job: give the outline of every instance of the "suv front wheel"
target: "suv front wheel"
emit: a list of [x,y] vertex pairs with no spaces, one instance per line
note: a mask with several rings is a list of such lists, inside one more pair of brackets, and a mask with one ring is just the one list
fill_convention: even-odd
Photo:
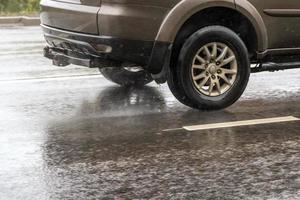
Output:
[[220,26],[210,26],[199,30],[187,39],[182,48],[178,59],[177,66],[173,69],[171,71],[168,82],[170,88],[176,98],[187,106],[203,110],[209,110],[222,109],[231,105],[239,99],[246,87],[249,79],[250,71],[250,63],[246,46],[236,33],[227,28]]

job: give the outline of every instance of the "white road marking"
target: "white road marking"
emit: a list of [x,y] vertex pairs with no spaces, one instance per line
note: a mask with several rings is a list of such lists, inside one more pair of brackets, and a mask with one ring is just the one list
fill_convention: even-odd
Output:
[[174,128],[172,129],[166,129],[162,131],[164,132],[170,132],[183,130],[183,128]]
[[41,54],[44,52],[40,50],[20,50],[18,51],[10,51],[0,52],[0,56],[14,55],[17,54],[17,55],[20,54],[37,54],[37,53]]
[[97,78],[101,78],[104,76],[100,74],[89,74],[87,75],[79,75],[63,76],[43,77],[31,78],[17,79],[13,79],[9,80],[9,79],[0,80],[0,83],[16,83],[29,82],[33,82],[50,81],[64,80],[85,79]]
[[214,129],[226,128],[235,127],[247,126],[256,125],[269,124],[286,122],[299,121],[300,119],[292,116],[288,116],[284,117],[268,118],[251,120],[239,121],[231,122],[219,123],[209,124],[190,126],[184,126],[183,129],[189,131],[207,130]]

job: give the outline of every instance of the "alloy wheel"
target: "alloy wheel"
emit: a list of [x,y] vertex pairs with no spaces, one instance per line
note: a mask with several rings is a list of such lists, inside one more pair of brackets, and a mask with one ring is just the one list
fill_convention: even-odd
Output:
[[191,74],[194,85],[198,92],[205,95],[210,97],[214,97],[219,96],[227,92],[233,85],[236,80],[238,67],[237,60],[235,55],[232,49],[223,43],[217,42],[212,42],[214,43],[209,43],[200,48],[193,60]]

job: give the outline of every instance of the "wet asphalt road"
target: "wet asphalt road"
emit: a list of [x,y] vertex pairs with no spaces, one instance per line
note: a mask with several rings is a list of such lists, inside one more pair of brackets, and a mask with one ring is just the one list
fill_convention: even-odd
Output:
[[50,62],[41,56],[41,50],[44,44],[40,29],[33,27],[0,28],[0,199],[40,200],[45,199],[300,199],[300,121],[188,132],[182,129],[166,132],[162,130],[192,125],[287,116],[300,117],[300,70],[293,70],[282,72],[254,74],[245,93],[239,102],[226,110],[214,112],[201,112],[190,109],[177,102],[165,85],[160,86],[153,84],[141,89],[127,89],[121,88],[105,80],[96,70],[72,66],[65,68],[53,68]]

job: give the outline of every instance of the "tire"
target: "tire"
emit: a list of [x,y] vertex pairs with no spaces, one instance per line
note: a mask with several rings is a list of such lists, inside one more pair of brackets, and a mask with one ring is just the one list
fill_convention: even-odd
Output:
[[185,93],[178,83],[177,75],[176,74],[176,70],[170,70],[170,75],[169,73],[167,83],[170,90],[177,100],[183,104],[189,107],[196,108],[198,107],[194,104],[193,103]]
[[153,79],[149,73],[144,70],[134,71],[130,71],[127,69],[123,67],[108,67],[106,68],[101,68],[99,69],[105,78],[117,84],[125,87],[134,86],[138,87],[139,86],[144,86],[152,82],[154,80]]
[[[202,110],[216,110],[223,109],[235,103],[243,93],[248,83],[250,74],[250,63],[246,46],[236,33],[227,28],[220,26],[210,26],[201,29],[188,38],[181,49],[176,67],[170,71],[172,71],[169,77],[168,84],[175,97],[184,104],[190,107]],[[207,60],[203,59],[204,56]]]

